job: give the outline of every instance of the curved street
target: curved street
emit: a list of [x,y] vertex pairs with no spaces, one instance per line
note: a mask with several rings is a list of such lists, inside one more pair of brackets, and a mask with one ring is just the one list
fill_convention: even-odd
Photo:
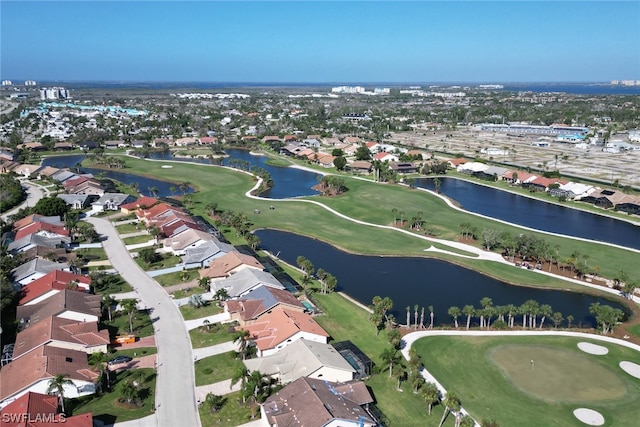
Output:
[[190,338],[179,310],[162,287],[145,273],[133,260],[109,219],[93,218],[87,218],[87,221],[94,225],[97,232],[105,237],[102,243],[111,264],[132,287],[146,306],[153,309],[151,317],[157,319],[154,323],[155,336],[158,349],[157,362],[156,403],[156,422],[158,426],[192,426],[197,427],[201,426],[195,395],[195,378]]

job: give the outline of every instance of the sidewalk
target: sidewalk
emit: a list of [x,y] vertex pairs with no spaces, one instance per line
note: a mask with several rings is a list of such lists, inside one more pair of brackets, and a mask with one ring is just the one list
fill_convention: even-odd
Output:
[[225,353],[238,350],[238,345],[232,341],[227,342],[208,347],[193,349],[192,352],[195,360],[199,360],[207,357]]

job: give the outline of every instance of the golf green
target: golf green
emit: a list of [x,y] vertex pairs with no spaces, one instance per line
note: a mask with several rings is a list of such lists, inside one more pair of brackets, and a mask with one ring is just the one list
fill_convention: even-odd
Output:
[[615,372],[595,361],[595,356],[556,347],[514,344],[494,347],[488,354],[490,360],[499,368],[502,373],[515,387],[532,396],[544,400],[556,402],[585,402],[617,399],[625,395],[627,391],[625,384]]

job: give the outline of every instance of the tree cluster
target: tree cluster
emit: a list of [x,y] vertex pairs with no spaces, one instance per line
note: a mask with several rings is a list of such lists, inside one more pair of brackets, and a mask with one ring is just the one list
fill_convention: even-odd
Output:
[[0,212],[4,212],[16,206],[26,199],[27,194],[25,190],[17,179],[17,177],[13,172],[8,174],[0,175]]

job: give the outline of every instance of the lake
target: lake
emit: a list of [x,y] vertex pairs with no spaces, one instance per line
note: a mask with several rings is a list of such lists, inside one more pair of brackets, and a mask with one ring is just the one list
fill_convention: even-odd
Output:
[[554,311],[559,311],[565,316],[574,315],[573,325],[595,326],[595,320],[589,312],[589,306],[595,302],[611,305],[625,310],[623,306],[604,299],[572,292],[523,287],[511,285],[459,266],[443,261],[425,258],[367,256],[346,253],[318,240],[290,233],[272,230],[260,230],[255,233],[261,241],[260,246],[290,264],[296,266],[296,257],[303,256],[311,261],[316,269],[321,268],[338,278],[338,288],[365,305],[370,305],[374,296],[389,297],[394,301],[393,313],[399,322],[404,323],[406,318],[405,307],[410,306],[412,311],[415,304],[425,308],[428,317],[428,306],[433,305],[435,314],[435,323],[439,325],[453,323],[447,312],[450,306],[462,307],[468,304],[478,308],[483,297],[491,297],[494,305],[521,304],[530,299],[552,306]]

